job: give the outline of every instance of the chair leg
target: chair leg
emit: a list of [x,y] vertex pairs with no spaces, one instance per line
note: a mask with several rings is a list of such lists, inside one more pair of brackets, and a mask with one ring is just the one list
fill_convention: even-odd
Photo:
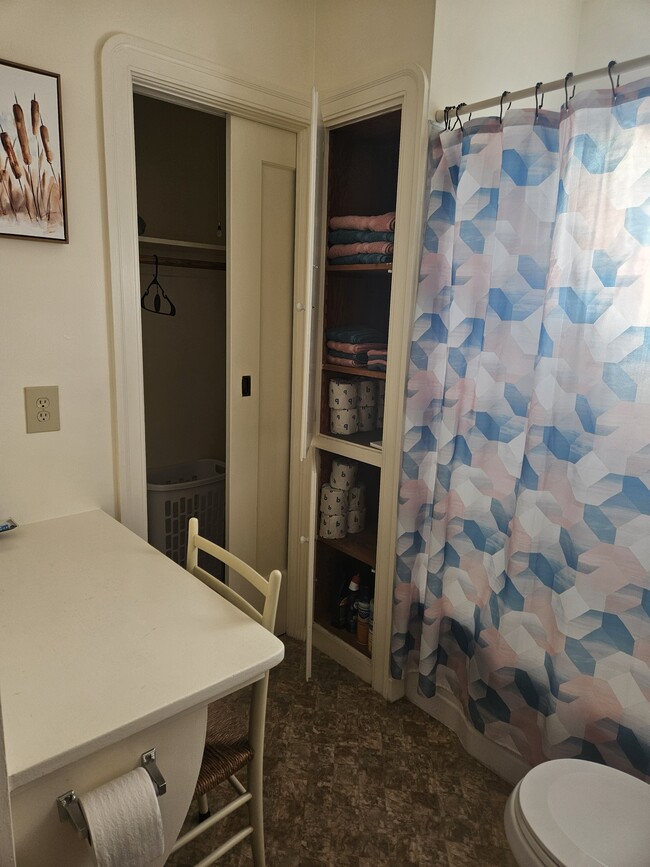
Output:
[[199,816],[199,821],[201,822],[210,817],[210,809],[208,804],[208,800],[207,793],[203,795],[199,796],[198,800]]
[[249,814],[250,824],[253,829],[251,839],[254,867],[265,867],[264,829],[263,820],[263,771],[261,758],[256,755],[248,765],[248,790],[252,796],[249,802]]

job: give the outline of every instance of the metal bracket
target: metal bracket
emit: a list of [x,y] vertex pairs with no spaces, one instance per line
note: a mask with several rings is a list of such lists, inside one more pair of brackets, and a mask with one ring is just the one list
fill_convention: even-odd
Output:
[[71,790],[66,793],[56,798],[59,816],[61,822],[70,821],[74,827],[80,839],[89,839],[89,830],[78,800],[74,790]]
[[150,776],[158,797],[163,796],[166,792],[166,782],[156,764],[156,753],[155,748],[152,748],[141,755],[141,764]]
[[[90,834],[86,819],[81,808],[80,803],[74,790],[71,790],[56,798],[59,817],[61,822],[68,821],[73,825],[80,839],[86,839],[90,842]],[[152,748],[141,755],[141,766],[148,772],[158,798],[166,793],[166,782],[156,764],[156,750]]]

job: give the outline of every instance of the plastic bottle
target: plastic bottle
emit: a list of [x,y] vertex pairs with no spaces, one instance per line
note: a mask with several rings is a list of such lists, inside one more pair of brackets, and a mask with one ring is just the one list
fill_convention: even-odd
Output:
[[337,628],[344,630],[347,626],[348,596],[349,591],[348,587],[350,583],[348,577],[343,577],[340,588],[337,596],[336,603],[332,612],[332,625]]
[[357,624],[357,606],[359,590],[359,575],[354,575],[350,581],[348,589],[347,612],[346,625],[349,632],[356,634]]
[[373,638],[374,618],[374,598],[371,598],[369,605],[369,612],[368,635],[368,649],[369,653],[372,653]]
[[370,610],[370,604],[371,600],[370,593],[370,589],[366,584],[360,588],[357,604],[357,642],[364,647],[368,644],[369,632]]

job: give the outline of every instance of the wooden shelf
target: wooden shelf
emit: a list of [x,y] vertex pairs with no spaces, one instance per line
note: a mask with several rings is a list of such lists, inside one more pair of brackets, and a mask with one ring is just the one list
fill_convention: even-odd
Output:
[[151,237],[142,235],[138,239],[140,243],[157,246],[178,247],[195,250],[221,252],[225,253],[226,249],[225,245],[210,244],[181,240]]
[[343,553],[373,568],[375,568],[377,539],[376,528],[369,528],[357,534],[348,534],[344,539],[326,539],[319,536],[318,541]]
[[331,625],[331,624],[325,617],[315,619],[315,623],[332,635],[342,641],[367,658],[372,658],[368,650],[367,646],[359,644],[356,639],[356,635],[344,629],[340,629]]
[[326,264],[326,271],[350,272],[377,271],[392,273],[392,261],[391,263],[369,264],[330,265]]
[[[345,457],[380,468],[382,467],[382,450],[368,445],[372,441],[381,440],[382,431],[378,431],[344,437],[328,434],[316,434],[312,441],[313,447],[329,452],[338,456]],[[368,437],[365,442],[357,442],[353,441],[360,436]]]
[[332,372],[343,375],[349,375],[385,380],[386,378],[386,372],[384,371],[369,370],[366,368],[354,368],[346,366],[341,366],[327,363],[322,365],[322,369],[325,371]]

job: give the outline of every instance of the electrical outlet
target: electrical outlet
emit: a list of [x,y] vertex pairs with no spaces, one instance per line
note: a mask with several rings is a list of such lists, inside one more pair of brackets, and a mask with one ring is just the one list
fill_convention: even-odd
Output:
[[27,433],[55,431],[60,430],[59,400],[58,386],[24,387]]

